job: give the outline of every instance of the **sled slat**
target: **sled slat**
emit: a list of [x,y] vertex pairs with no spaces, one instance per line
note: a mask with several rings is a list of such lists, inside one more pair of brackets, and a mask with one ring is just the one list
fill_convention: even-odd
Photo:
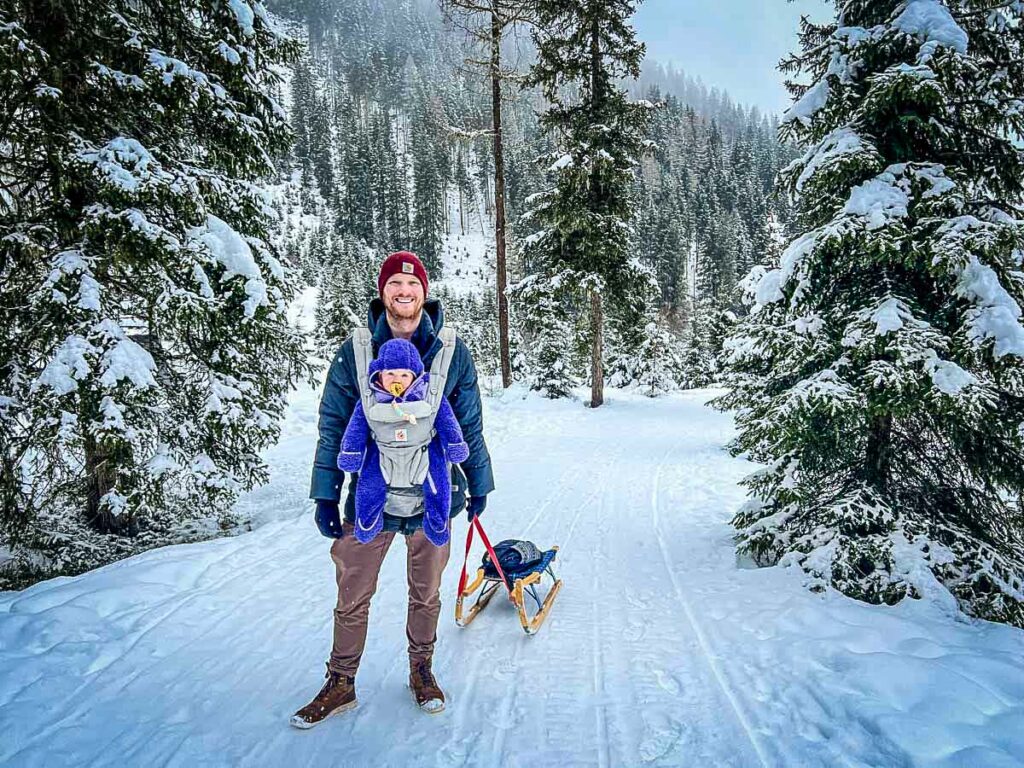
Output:
[[544,622],[562,586],[562,580],[556,580],[546,596],[542,606],[533,619],[529,619],[526,613],[525,602],[523,598],[522,588],[524,579],[516,584],[517,607],[522,627],[527,635],[533,635],[538,631]]
[[463,614],[463,604],[464,598],[474,593],[479,585],[484,581],[482,568],[480,569],[473,585],[458,596],[456,603],[455,618],[458,626],[465,627],[469,625],[483,609],[487,607],[497,590],[498,583],[494,583],[489,589],[485,587],[465,616]]

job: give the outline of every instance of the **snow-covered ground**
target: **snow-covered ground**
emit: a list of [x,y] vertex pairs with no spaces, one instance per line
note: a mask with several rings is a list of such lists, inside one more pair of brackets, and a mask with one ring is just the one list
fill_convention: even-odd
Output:
[[443,277],[434,282],[457,295],[482,294],[495,288],[495,242],[494,227],[491,215],[485,211],[483,201],[477,197],[463,199],[465,226],[464,230],[460,222],[458,192],[451,191],[446,201],[450,233],[444,238],[441,255]]
[[460,517],[445,583],[435,669],[450,698],[447,712],[434,718],[416,711],[406,686],[404,555],[398,541],[384,563],[358,686],[359,708],[307,732],[289,727],[287,718],[319,689],[330,644],[335,589],[329,542],[318,534],[305,496],[315,438],[317,391],[296,392],[281,442],[267,455],[274,468],[272,482],[239,502],[264,525],[242,536],[155,550],[74,578],[58,578],[0,598],[0,765],[235,766],[759,766],[1024,766],[1024,631],[955,619],[936,603],[908,602],[895,607],[871,607],[836,595],[805,592],[796,572],[748,569],[736,562],[727,521],[744,496],[736,482],[752,467],[722,450],[733,429],[730,418],[702,406],[713,392],[693,391],[654,401],[613,390],[605,407],[592,412],[576,402],[549,402],[515,391],[485,401],[485,425],[498,483],[483,520],[492,538],[527,537],[542,546],[561,545],[557,569],[566,584],[540,634],[526,638],[509,604],[498,600],[467,629],[456,628],[452,614],[466,524]]

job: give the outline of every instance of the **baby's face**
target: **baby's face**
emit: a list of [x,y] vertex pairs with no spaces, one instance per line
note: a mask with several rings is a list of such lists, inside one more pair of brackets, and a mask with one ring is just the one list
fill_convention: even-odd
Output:
[[382,388],[396,396],[401,395],[412,383],[415,377],[412,371],[407,369],[394,369],[390,370],[382,370],[380,376]]

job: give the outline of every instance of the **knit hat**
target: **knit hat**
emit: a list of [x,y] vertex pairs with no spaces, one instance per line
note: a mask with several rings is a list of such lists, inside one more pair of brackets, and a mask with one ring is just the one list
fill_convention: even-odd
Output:
[[380,347],[377,358],[370,363],[368,371],[370,375],[380,371],[402,369],[411,370],[416,378],[424,372],[424,366],[417,349],[411,342],[403,339],[393,339],[386,342]]
[[422,263],[414,253],[406,251],[399,251],[388,256],[382,264],[378,279],[378,287],[379,295],[383,298],[383,289],[388,279],[395,274],[403,273],[412,275],[418,279],[423,287],[425,297],[428,290],[428,280],[426,271]]

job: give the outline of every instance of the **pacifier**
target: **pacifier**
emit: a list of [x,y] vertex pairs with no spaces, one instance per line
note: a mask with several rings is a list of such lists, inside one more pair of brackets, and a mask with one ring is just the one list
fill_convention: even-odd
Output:
[[399,381],[394,381],[389,385],[388,389],[391,394],[396,397],[400,396],[405,390],[405,386]]

